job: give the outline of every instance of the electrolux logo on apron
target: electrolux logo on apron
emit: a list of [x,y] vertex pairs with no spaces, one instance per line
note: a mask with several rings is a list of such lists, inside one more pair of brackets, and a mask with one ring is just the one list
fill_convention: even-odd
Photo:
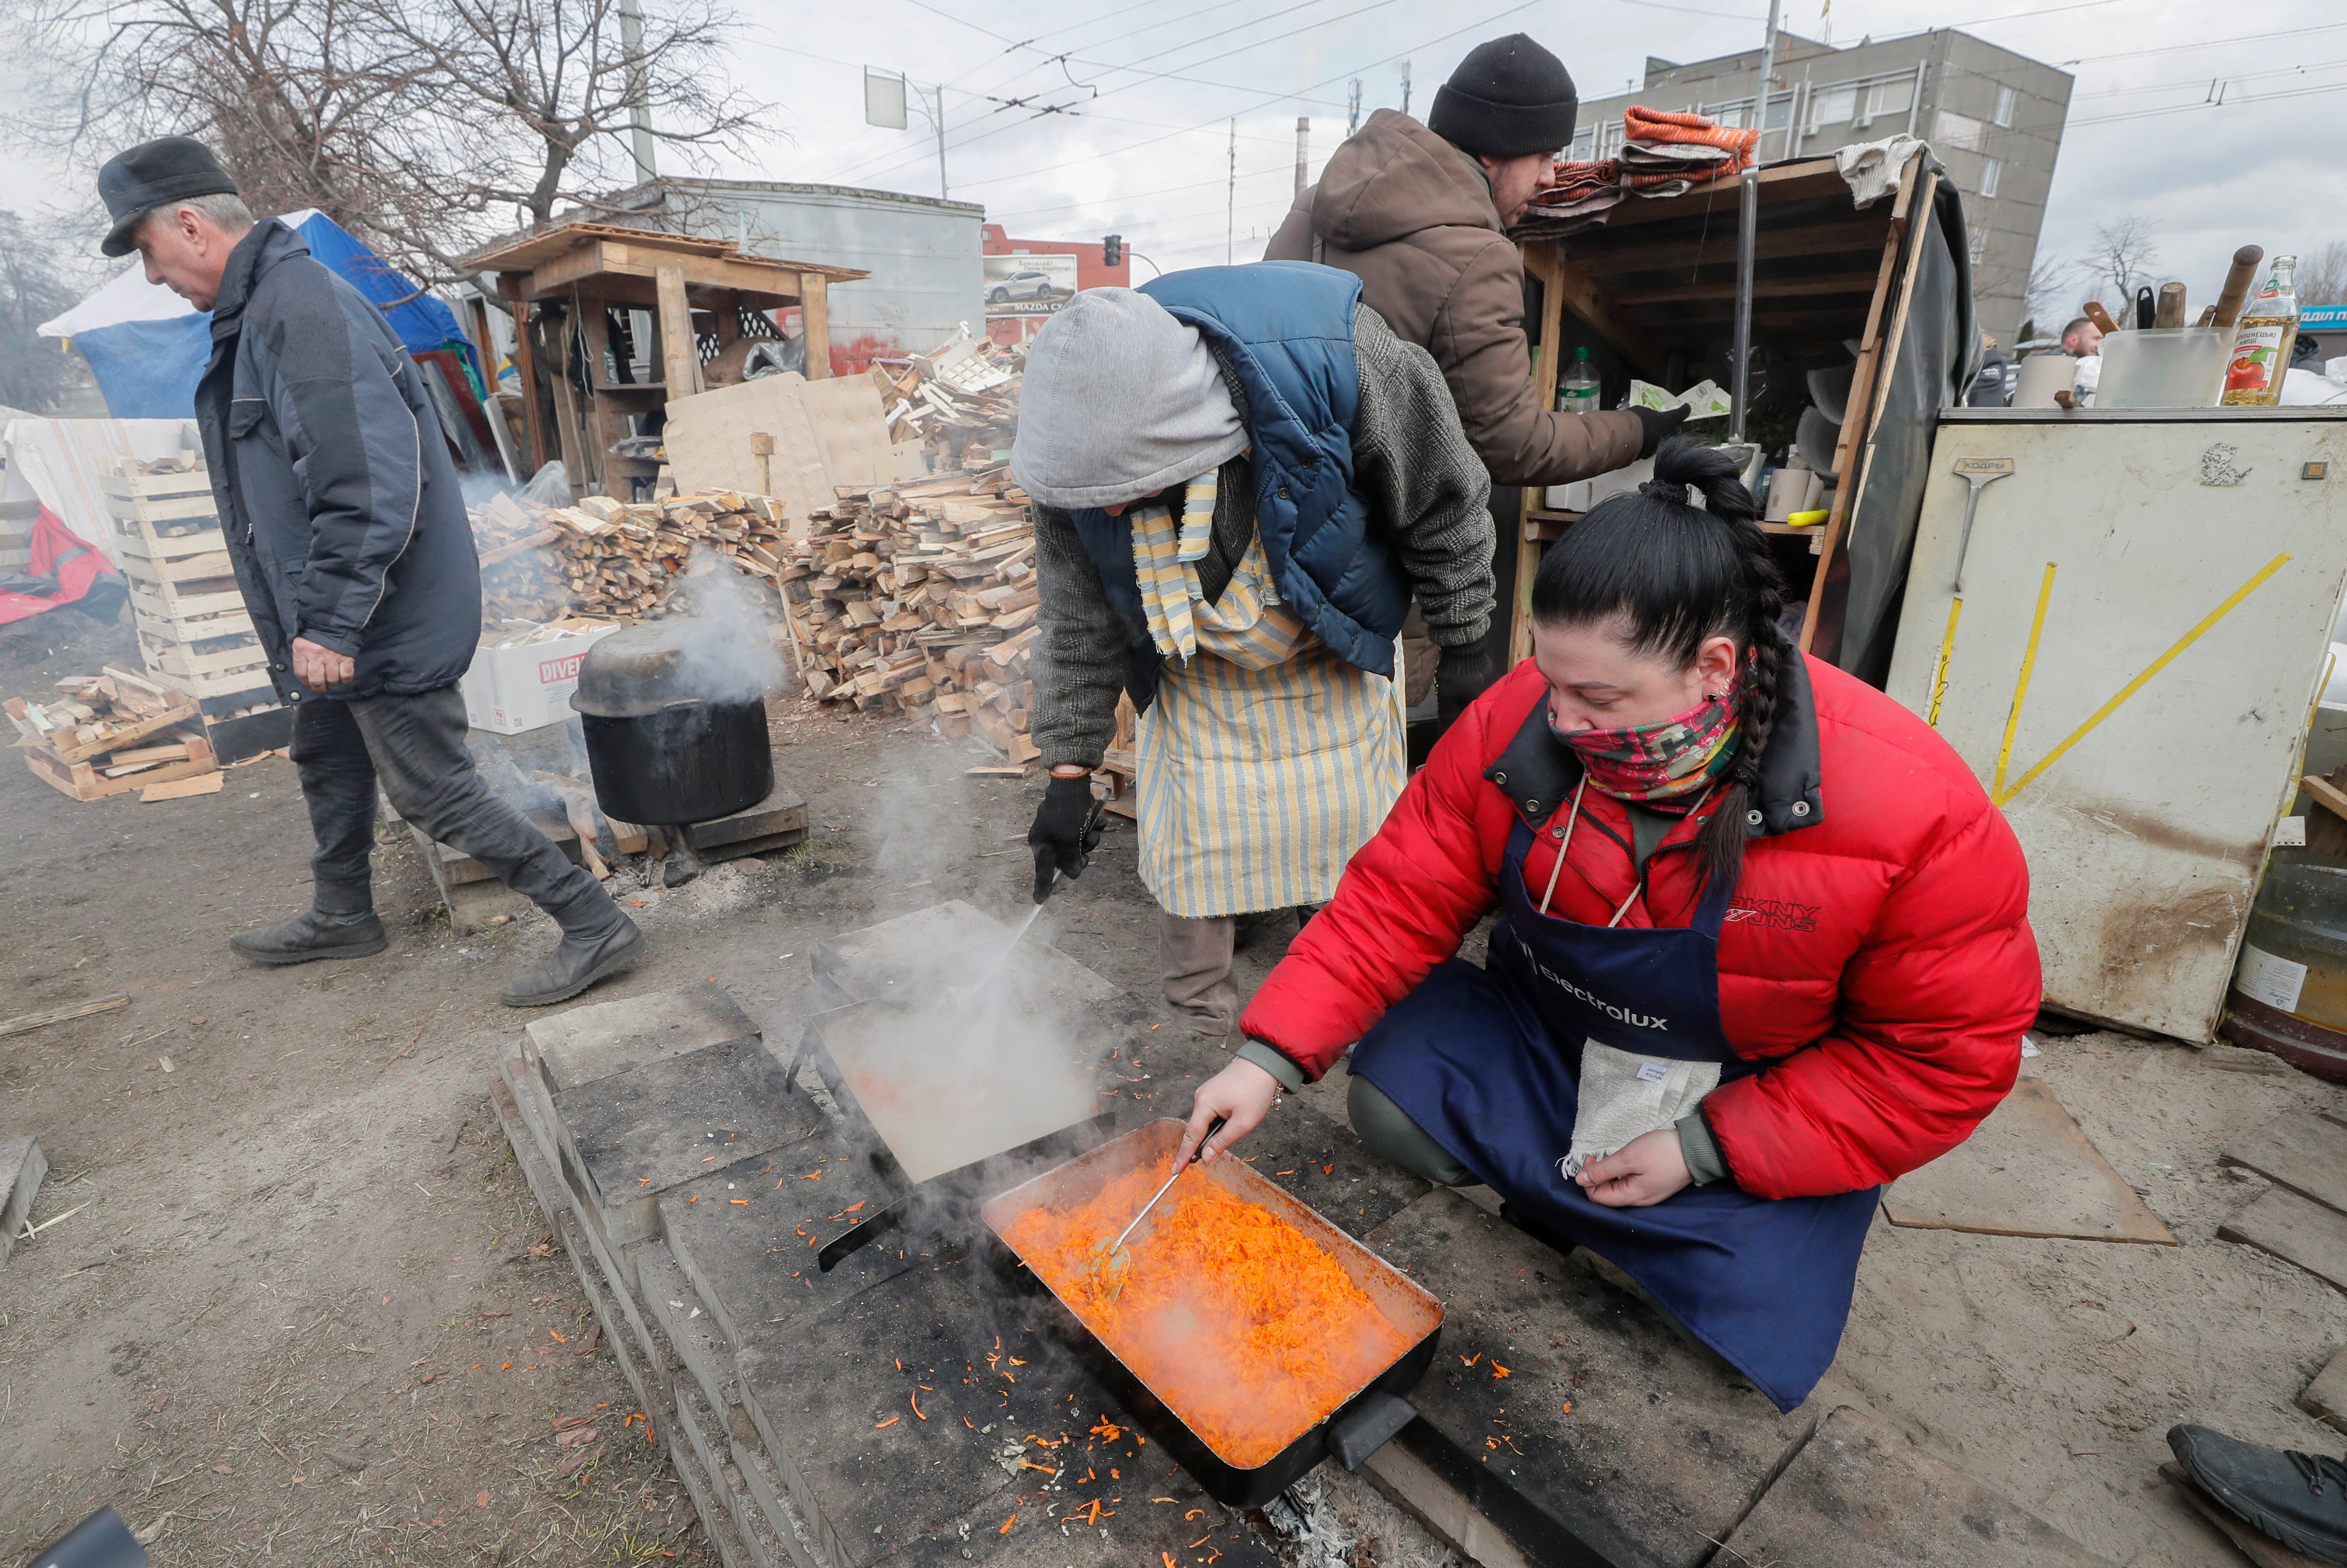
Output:
[[1665,1018],[1643,1014],[1616,1006],[1590,992],[1539,961],[1529,943],[1518,935],[1517,944],[1526,961],[1542,978],[1557,986],[1582,1002],[1628,1026],[1668,1032],[1668,1022]]

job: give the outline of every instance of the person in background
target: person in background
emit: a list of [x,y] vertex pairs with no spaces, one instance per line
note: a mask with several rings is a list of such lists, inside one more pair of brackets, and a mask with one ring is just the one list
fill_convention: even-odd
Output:
[[2324,1563],[2347,1564],[2347,1461],[2332,1454],[2273,1449],[2247,1442],[2197,1424],[2178,1424],[2169,1430],[2167,1440],[2180,1466],[2202,1492],[2229,1512],[2295,1553]]
[[2073,320],[2064,330],[2061,341],[2062,351],[2079,360],[2074,390],[2081,406],[2093,406],[2095,394],[2098,390],[2100,364],[2099,345],[2104,334],[2091,319],[2082,315]]
[[166,285],[210,317],[211,354],[194,398],[217,508],[239,587],[281,700],[295,708],[292,751],[314,835],[313,907],[285,923],[232,936],[231,949],[264,966],[374,956],[389,944],[370,897],[378,783],[407,823],[477,859],[556,920],[563,934],[557,950],[508,984],[500,999],[516,1008],[551,1005],[633,965],[646,947],[641,933],[596,882],[482,780],[466,748],[467,719],[457,684],[480,638],[478,559],[448,447],[418,371],[376,305],[312,256],[301,237],[276,218],[255,223],[233,180],[201,142],[176,136],[142,143],[108,161],[97,180],[113,224],[101,248],[109,258],[140,253],[149,283]]
[[[1662,439],[1684,424],[1687,411],[1623,410],[1583,415],[1544,408],[1536,392],[1524,317],[1525,284],[1520,252],[1506,234],[1574,136],[1578,92],[1559,57],[1522,33],[1478,45],[1438,91],[1425,124],[1392,109],[1379,109],[1332,154],[1318,182],[1302,192],[1266,247],[1266,259],[1317,261],[1359,277],[1363,300],[1404,340],[1430,350],[1449,384],[1468,439],[1491,477],[1491,514],[1501,522],[1491,542],[1498,604],[1513,605],[1520,487],[1548,487],[1610,471],[1654,453]],[[1441,650],[1438,697],[1444,725],[1499,675],[1508,657],[1509,615],[1501,614],[1479,646],[1450,645]]]
[[1983,333],[1982,337],[1983,354],[1979,371],[1966,398],[1966,405],[1975,407],[2001,407],[2008,405],[2011,395],[2009,377],[2011,362],[1992,333]]
[[1360,302],[1358,280],[1327,269],[1278,262],[1173,272],[1137,291],[1106,287],[1079,292],[1035,337],[1027,362],[1010,472],[1036,501],[1040,615],[1030,732],[1051,776],[1030,832],[1039,904],[1057,876],[1080,874],[1096,832],[1090,776],[1113,733],[1120,689],[1138,708],[1139,874],[1158,902],[1164,995],[1196,1034],[1226,1043],[1238,1014],[1231,970],[1237,917],[1318,905],[1333,892],[1347,858],[1376,831],[1405,780],[1404,720],[1393,686],[1397,637],[1413,593],[1439,646],[1467,646],[1483,635],[1492,612],[1487,485],[1434,361]]
[[[1197,1090],[1177,1164],[1222,1115],[1204,1157],[1216,1158],[1259,1122],[1276,1098],[1327,1073],[1351,1046],[1349,1118],[1369,1148],[1431,1183],[1490,1185],[1522,1228],[1563,1250],[1583,1245],[1633,1276],[1687,1333],[1726,1358],[1784,1409],[1799,1404],[1834,1358],[1881,1185],[1961,1143],[2012,1088],[2041,990],[2024,860],[2014,832],[1949,744],[1891,697],[1793,648],[1778,629],[1782,581],[1732,456],[1678,438],[1656,454],[1655,480],[1594,507],[1544,555],[1532,593],[1534,657],[1503,677],[1456,723],[1245,1009],[1240,1058]],[[1496,908],[1482,966],[1457,958],[1462,939]]]

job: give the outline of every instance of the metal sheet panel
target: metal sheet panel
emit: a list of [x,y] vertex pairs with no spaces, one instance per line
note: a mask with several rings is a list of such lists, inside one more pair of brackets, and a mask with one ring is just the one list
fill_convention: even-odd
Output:
[[[2225,418],[2207,415],[2057,422],[1948,419],[1938,433],[1888,690],[1952,743],[2004,811],[2030,859],[2031,907],[2050,1006],[2084,1017],[2192,1040],[2210,1040],[2275,822],[2290,801],[2347,569],[2347,423],[2331,419]],[[1968,484],[1952,468],[1963,458],[2012,458],[2014,473],[1983,488],[1963,568],[1965,593],[1954,595]]]

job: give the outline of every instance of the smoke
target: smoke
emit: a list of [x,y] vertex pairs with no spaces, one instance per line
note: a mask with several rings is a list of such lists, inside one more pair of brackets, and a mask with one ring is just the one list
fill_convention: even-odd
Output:
[[684,690],[713,702],[744,702],[765,700],[782,690],[786,669],[776,640],[781,628],[778,607],[765,600],[729,559],[704,546],[694,547],[682,579],[673,579],[655,613],[669,625],[679,650],[678,673]]

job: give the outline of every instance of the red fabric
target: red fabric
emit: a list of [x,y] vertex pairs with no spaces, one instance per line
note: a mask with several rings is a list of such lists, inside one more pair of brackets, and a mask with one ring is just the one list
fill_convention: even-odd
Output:
[[[1889,1181],[1961,1143],[2014,1083],[2021,1037],[2041,999],[2038,956],[2026,919],[2027,870],[2015,836],[1956,753],[1902,706],[1844,673],[1811,659],[1822,774],[1820,824],[1749,843],[1720,943],[1720,1008],[1727,1039],[1740,1055],[1774,1065],[1715,1091],[1703,1109],[1739,1186],[1762,1197],[1830,1194]],[[1316,1078],[1442,960],[1495,902],[1496,881],[1516,814],[1510,799],[1483,777],[1547,690],[1529,661],[1493,685],[1442,739],[1372,840],[1350,861],[1333,900],[1307,926],[1245,1009],[1244,1032],[1280,1049]],[[1627,811],[1591,790],[1549,907],[1555,917],[1602,925],[1634,887]],[[1632,905],[1625,926],[1686,926],[1699,895],[1696,852],[1664,849],[1651,861],[1649,898]],[[1526,859],[1525,881],[1536,904],[1556,862],[1553,831],[1542,831]],[[1694,836],[1693,822],[1673,828],[1665,846]]]
[[40,509],[30,540],[30,560],[24,572],[34,577],[46,576],[53,569],[58,571],[59,591],[53,596],[40,597],[0,590],[0,625],[11,623],[81,599],[98,577],[114,569],[97,549],[70,531],[54,513],[45,507]]

